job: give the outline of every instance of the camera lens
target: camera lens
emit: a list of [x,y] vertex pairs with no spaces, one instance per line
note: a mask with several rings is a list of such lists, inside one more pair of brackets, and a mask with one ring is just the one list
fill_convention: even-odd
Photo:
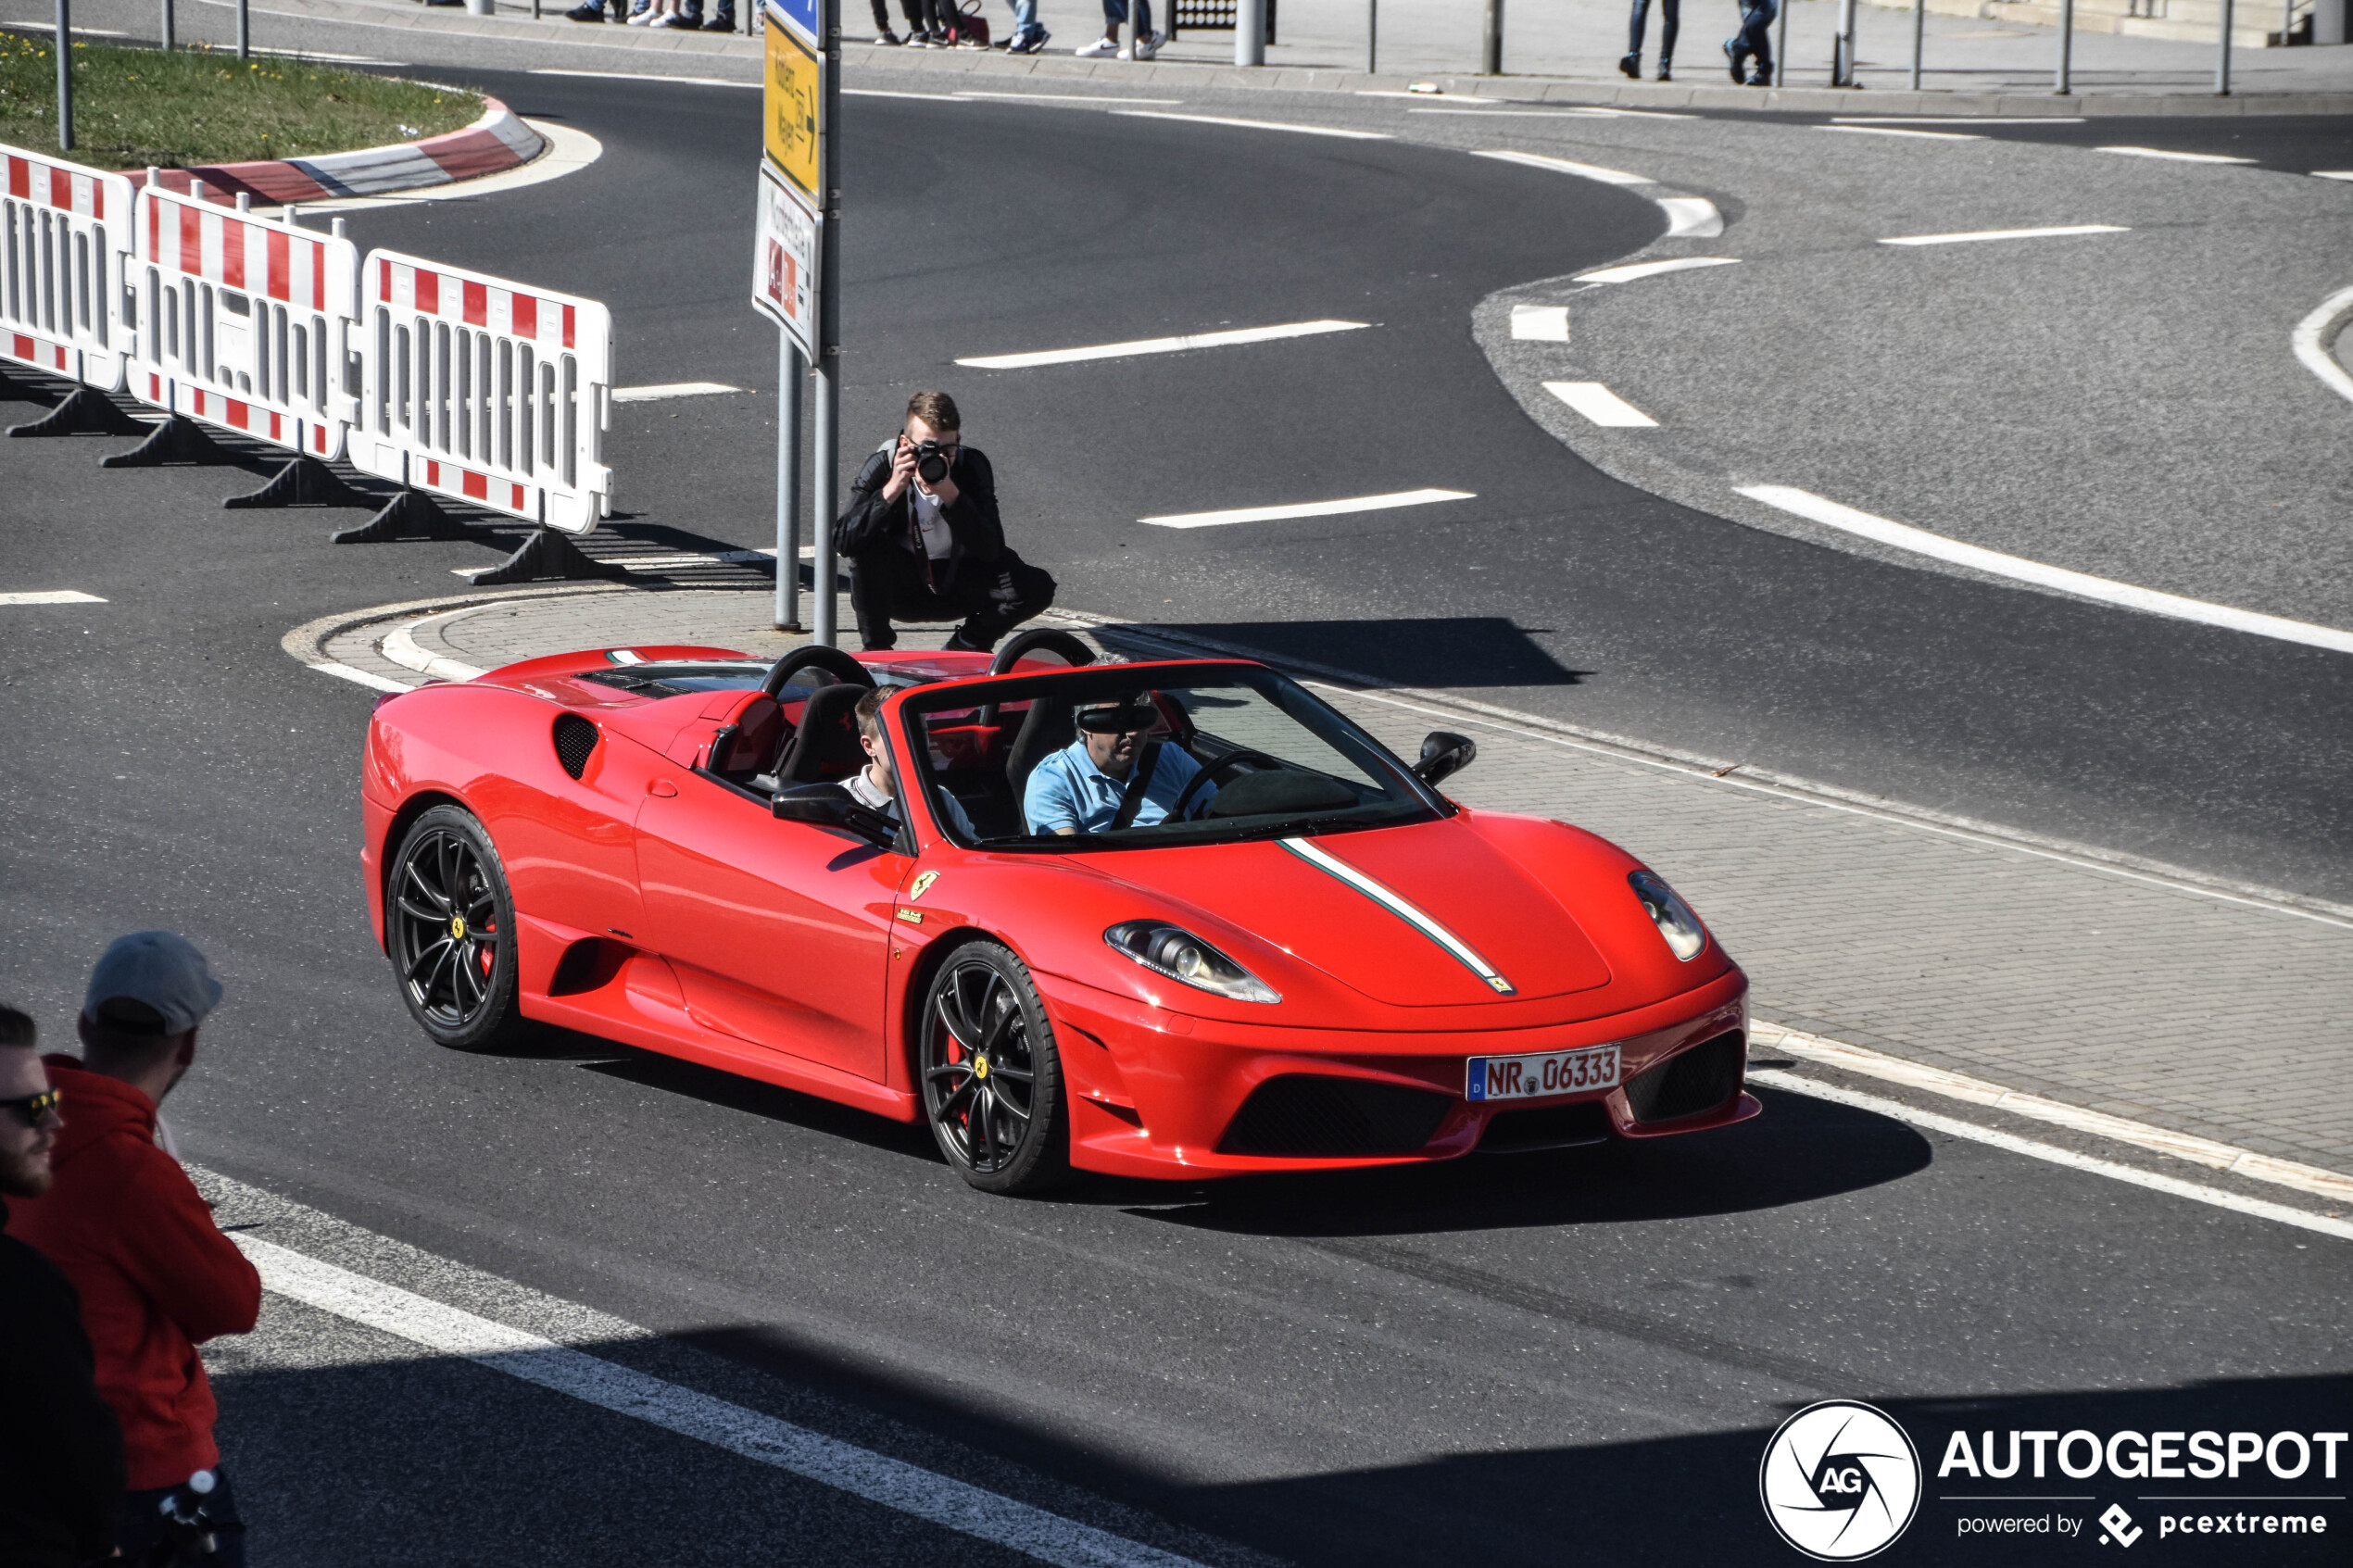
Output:
[[917,471],[926,484],[937,484],[947,476],[950,465],[949,457],[934,442],[925,442],[918,446]]

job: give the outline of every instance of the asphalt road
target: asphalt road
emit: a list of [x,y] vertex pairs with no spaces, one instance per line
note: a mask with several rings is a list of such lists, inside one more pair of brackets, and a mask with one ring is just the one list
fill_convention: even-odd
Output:
[[[55,1035],[107,936],[160,923],[196,938],[231,985],[201,1067],[170,1108],[192,1159],[431,1253],[655,1330],[664,1374],[1084,1516],[1148,1511],[1131,1531],[1215,1561],[1264,1552],[1307,1562],[1784,1562],[1753,1500],[1763,1436],[1793,1407],[1829,1395],[1878,1399],[1914,1428],[2311,1428],[2346,1408],[2343,1244],[1769,1090],[1767,1117],[1723,1135],[1362,1179],[1179,1191],[1099,1182],[1039,1204],[968,1194],[913,1131],[578,1037],[510,1058],[435,1050],[399,1009],[355,888],[355,757],[368,696],[287,660],[278,635],[317,614],[449,591],[467,544],[327,549],[318,514],[216,511],[241,475],[94,470],[99,441],[6,445],[6,587],[81,587],[107,604],[0,609],[0,971]],[[1618,257],[1657,236],[1657,209],[1633,195],[1421,147],[1286,137],[1039,107],[861,99],[848,117],[849,173],[870,205],[849,228],[848,439],[879,439],[912,386],[947,385],[1009,479],[1022,547],[1063,576],[1065,603],[1225,633],[1684,745],[1745,713],[1808,772],[1905,792],[1925,746],[1968,723],[1936,798],[2031,826],[2156,822],[2218,867],[2341,889],[2346,826],[2330,780],[2342,671],[2153,621],[1862,558],[1683,509],[1605,479],[1523,417],[1469,336],[1470,308],[1497,289]],[[371,1562],[400,1549],[447,1562],[996,1560],[816,1489],[293,1314],[276,1342],[227,1351],[223,1427],[258,1534],[284,1561]],[[774,342],[740,304],[752,94],[623,82],[496,79],[518,107],[590,130],[607,152],[586,173],[488,202],[355,213],[356,234],[611,300],[628,381],[771,383]],[[638,406],[613,438],[635,523],[763,543],[770,441],[762,397]],[[1362,332],[1023,379],[950,368],[954,357],[1327,316],[1379,323]],[[1429,485],[1477,492],[1457,516],[1166,534],[1138,516]],[[1938,1501],[1904,1556],[1982,1562]]]

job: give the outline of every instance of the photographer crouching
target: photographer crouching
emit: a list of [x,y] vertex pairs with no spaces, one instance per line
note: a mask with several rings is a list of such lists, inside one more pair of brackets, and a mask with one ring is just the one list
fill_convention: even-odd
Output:
[[849,506],[836,524],[835,549],[850,562],[852,605],[864,650],[883,650],[895,645],[894,621],[962,621],[946,649],[988,652],[1006,632],[1051,606],[1056,583],[1048,573],[1023,561],[1004,542],[990,465],[983,453],[962,443],[958,408],[943,392],[919,392],[911,398],[902,431],[869,458],[852,486]]

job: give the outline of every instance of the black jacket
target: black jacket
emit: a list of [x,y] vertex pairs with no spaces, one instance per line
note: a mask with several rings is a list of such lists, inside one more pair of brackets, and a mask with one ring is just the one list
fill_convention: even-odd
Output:
[[[891,502],[882,499],[882,491],[890,477],[896,437],[869,457],[852,486],[849,502],[835,528],[835,548],[849,558],[892,547],[909,550],[919,560],[925,559],[912,514],[912,487]],[[953,540],[950,555],[935,569],[940,584],[953,579],[964,562],[991,563],[1006,549],[991,466],[982,451],[961,445],[949,474],[960,494],[942,512]]]
[[[69,1568],[107,1556],[115,1545],[115,1512],[126,1482],[120,1425],[94,1386],[94,1353],[81,1319],[79,1298],[71,1284],[45,1257],[19,1239],[0,1233],[0,1568]],[[0,1228],[5,1228],[6,1207],[0,1203]]]

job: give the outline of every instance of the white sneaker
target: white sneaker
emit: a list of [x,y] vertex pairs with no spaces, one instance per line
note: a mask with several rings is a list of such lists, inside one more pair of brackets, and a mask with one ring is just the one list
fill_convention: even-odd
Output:
[[657,19],[649,10],[631,15],[626,20],[627,26],[649,26]]
[[1081,57],[1097,57],[1116,53],[1117,45],[1114,40],[1108,38],[1099,38],[1076,49],[1075,54]]
[[1140,61],[1150,61],[1155,58],[1158,50],[1166,41],[1165,33],[1156,33],[1139,41],[1136,47],[1135,57]]
[[698,25],[686,20],[675,13],[670,13],[663,16],[649,24],[652,29],[692,29]]

